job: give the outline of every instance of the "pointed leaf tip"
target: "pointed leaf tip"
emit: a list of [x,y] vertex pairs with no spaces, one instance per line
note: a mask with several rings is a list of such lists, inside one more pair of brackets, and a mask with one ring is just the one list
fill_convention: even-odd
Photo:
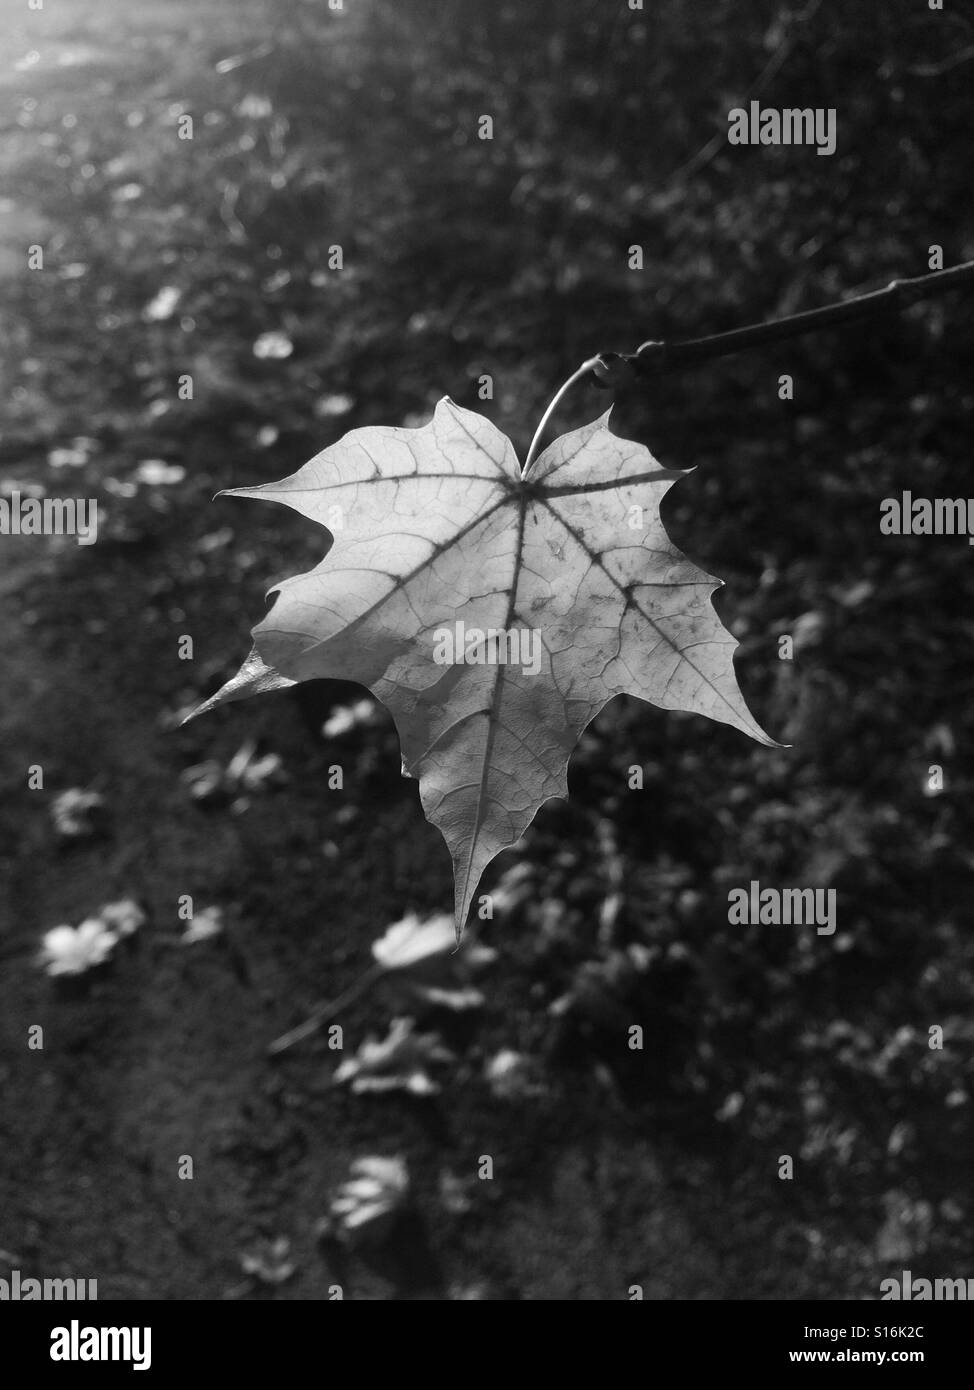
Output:
[[264,664],[255,645],[237,673],[216,692],[189,713],[180,723],[180,727],[224,704],[259,694],[293,686],[296,682]]

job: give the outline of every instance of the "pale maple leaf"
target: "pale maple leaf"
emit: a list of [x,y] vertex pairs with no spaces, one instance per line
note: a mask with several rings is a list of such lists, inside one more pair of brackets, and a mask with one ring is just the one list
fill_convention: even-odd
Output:
[[[511,442],[484,418],[444,398],[423,428],[369,427],[354,430],[278,483],[230,490],[230,494],[286,504],[324,527],[339,507],[343,521],[317,568],[276,585],[272,610],[253,631],[255,646],[238,674],[195,713],[252,694],[322,677],[359,682],[389,708],[400,736],[404,774],[418,779],[425,815],[444,835],[455,864],[455,931],[460,934],[480,878],[491,859],[517,841],[546,800],[567,796],[567,763],[583,730],[615,694],[635,695],[664,709],[694,712],[731,725],[767,746],[777,746],[752,719],[737,684],[732,659],[737,643],[715,615],[710,596],[722,584],[682,554],[667,537],[658,511],[663,496],[685,472],[662,468],[645,447],[610,433],[609,413],[553,442],[522,475]],[[455,632],[457,660],[444,664],[444,634]],[[519,661],[506,637],[520,633]]]

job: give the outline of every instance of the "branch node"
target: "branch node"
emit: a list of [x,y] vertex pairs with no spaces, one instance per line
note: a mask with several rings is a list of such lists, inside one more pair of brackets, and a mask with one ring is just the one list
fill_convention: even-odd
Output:
[[601,389],[611,389],[616,390],[633,383],[637,377],[637,373],[628,355],[608,352],[600,354],[593,360],[592,373],[595,385]]

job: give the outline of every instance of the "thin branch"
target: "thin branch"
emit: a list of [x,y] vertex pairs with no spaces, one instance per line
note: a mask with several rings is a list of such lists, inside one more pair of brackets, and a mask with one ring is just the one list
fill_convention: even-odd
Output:
[[[727,143],[727,130],[722,128],[715,133],[694,156],[676,169],[666,180],[667,189],[679,180],[686,181],[704,169]],[[796,28],[788,38],[774,50],[765,67],[747,89],[738,104],[743,107],[753,98],[758,96],[785,63],[800,36],[800,29]],[[807,10],[795,16],[797,25],[809,23],[820,7],[823,0],[813,0]]]
[[356,1001],[362,996],[376,979],[382,974],[385,967],[377,962],[371,966],[340,995],[332,1000],[318,1005],[309,1017],[303,1022],[277,1038],[267,1046],[268,1055],[278,1055],[297,1043],[313,1035],[341,1009]]
[[959,66],[974,59],[974,44],[937,64],[920,64],[909,67],[905,70],[912,75],[917,75],[923,77],[934,77],[941,76]]
[[974,282],[974,260],[913,279],[895,280],[885,287],[832,305],[776,320],[701,338],[673,343],[650,341],[643,343],[634,354],[600,354],[593,369],[597,383],[603,386],[620,386],[635,373],[640,376],[656,376],[677,371],[702,361],[729,355],[770,342],[782,340],[883,313],[898,311],[919,300]]

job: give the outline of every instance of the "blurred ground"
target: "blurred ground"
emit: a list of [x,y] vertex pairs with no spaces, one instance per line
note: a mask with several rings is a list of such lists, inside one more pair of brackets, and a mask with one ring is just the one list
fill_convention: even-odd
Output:
[[[101,1298],[323,1297],[336,1275],[313,1236],[335,1186],[362,1153],[406,1155],[416,1212],[381,1256],[353,1255],[340,1275],[349,1297],[623,1298],[639,1282],[647,1298],[874,1297],[888,1273],[971,1274],[971,892],[972,558],[962,538],[881,538],[877,512],[883,496],[971,494],[971,295],[916,306],[904,315],[710,364],[620,400],[613,423],[673,465],[700,467],[666,502],[672,538],[726,584],[717,604],[741,644],[738,677],[757,718],[791,749],[770,753],[723,728],[622,701],[605,711],[573,760],[571,804],[549,809],[493,879],[521,864],[526,887],[482,934],[499,955],[479,981],[486,1003],[470,1015],[425,1014],[458,1055],[437,1098],[354,1096],[329,1084],[336,1057],[321,1038],[269,1061],[266,1043],[367,968],[370,942],[407,911],[442,912],[452,900],[448,854],[403,778],[390,720],[323,740],[321,720],[362,693],[349,686],[266,697],[177,730],[178,715],[237,668],[269,583],[320,558],[315,530],[284,511],[211,498],[218,489],[281,477],[355,425],[421,423],[442,394],[490,416],[523,450],[552,391],[584,356],[780,316],[927,269],[927,246],[942,243],[947,265],[974,255],[969,184],[971,21],[909,3],[799,6],[661,3],[635,13],[619,0],[525,5],[348,0],[340,13],[319,3],[77,3],[38,11],[4,0],[1,288],[7,311],[0,355],[11,388],[0,443],[0,487],[100,499],[99,542],[2,537],[0,690],[2,937],[0,1247],[25,1272],[98,1278]],[[149,919],[107,966],[56,990],[35,959],[42,932],[132,896]],[[770,104],[837,107],[838,153],[726,146],[726,110],[751,94]],[[752,880],[837,888],[837,935],[727,926],[727,889]],[[225,768],[247,738],[280,759],[281,778],[203,802],[185,772],[209,759]],[[52,829],[53,797],[74,786],[105,798],[96,833],[65,844]],[[225,932],[189,948],[175,944],[177,899],[224,908]],[[527,1056],[537,1084],[506,1100],[487,1085],[484,1066],[504,1048]],[[374,993],[345,1011],[346,1055],[391,1018],[395,1002]],[[245,1276],[240,1257],[283,1236],[294,1272]],[[560,413],[563,429],[603,411],[607,398],[587,389]],[[945,791],[925,794],[929,765],[944,765]],[[777,660],[780,634],[795,633],[797,661]],[[44,245],[44,272],[24,269],[31,243]],[[645,1052],[625,1049],[630,1024],[645,1027]],[[795,401],[777,399],[780,373],[795,375]],[[44,1026],[44,1051],[25,1049],[27,1027]],[[195,661],[176,659],[180,634],[194,636]],[[795,1157],[795,1180],[778,1181],[779,1155]],[[494,141],[475,138],[480,114],[494,117]],[[494,1156],[494,1182],[476,1181],[483,1153]],[[44,790],[26,789],[30,764],[44,766]],[[345,766],[344,791],[326,789],[334,762]],[[495,400],[478,401],[480,374],[494,377]],[[644,246],[644,271],[626,268],[631,244]],[[644,767],[645,789],[627,790],[630,765]],[[182,1154],[194,1157],[194,1181],[176,1179]]]

